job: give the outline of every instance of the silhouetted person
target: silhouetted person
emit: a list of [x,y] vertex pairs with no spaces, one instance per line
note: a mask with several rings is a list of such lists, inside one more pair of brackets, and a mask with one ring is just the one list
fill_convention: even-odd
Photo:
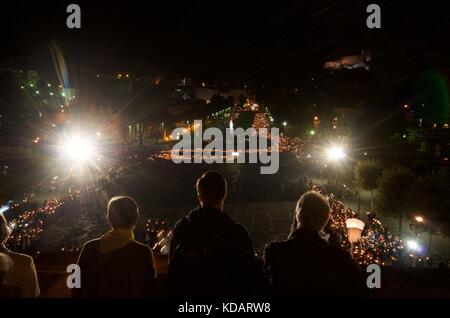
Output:
[[0,253],[0,298],[16,298],[20,297],[21,293],[21,289],[18,287],[10,286],[9,283],[11,276],[13,268],[13,262],[11,258],[7,255],[3,253]]
[[134,199],[126,196],[112,197],[109,202],[107,210],[107,217],[111,230],[98,239],[91,240],[84,245],[78,260],[81,271],[81,289],[73,289],[73,296],[78,297],[147,297],[152,295],[156,275],[154,258],[152,251],[149,247],[134,240],[133,232],[139,216],[138,206]]
[[270,243],[266,248],[264,257],[266,273],[269,279],[271,293],[276,296],[293,297],[328,297],[351,296],[364,296],[367,290],[363,275],[348,253],[341,248],[332,246],[325,242],[319,235],[329,218],[331,212],[329,204],[325,197],[315,191],[308,191],[298,200],[290,235],[286,241]]
[[265,281],[262,266],[259,266],[256,260],[252,243],[245,227],[231,219],[224,211],[224,203],[227,193],[227,182],[220,173],[210,171],[203,174],[198,180],[196,186],[200,206],[193,210],[185,217],[178,221],[174,228],[173,236],[170,246],[168,280],[169,294],[179,296],[202,296],[251,295],[264,294]]
[[[7,286],[9,290],[8,292],[10,297],[17,297],[30,298],[39,296],[40,292],[36,270],[33,259],[32,257],[27,255],[10,251],[5,245],[11,232],[4,215],[0,213],[0,252],[4,255],[3,260],[3,267],[9,270],[4,270],[3,279],[3,284]],[[10,265],[4,263],[9,261],[8,260],[11,261]]]

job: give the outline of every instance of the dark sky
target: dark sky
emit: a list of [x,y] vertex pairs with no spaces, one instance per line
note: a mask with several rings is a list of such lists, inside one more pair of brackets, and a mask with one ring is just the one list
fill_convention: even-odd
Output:
[[[51,0],[47,1],[14,1],[1,5],[1,27],[0,60],[22,60],[36,68],[51,68],[49,43],[53,41],[60,47],[68,64],[101,72],[129,71],[153,75],[160,74],[183,74],[216,79],[234,79],[275,83],[296,83],[321,72],[324,61],[346,54],[359,54],[364,47],[372,50],[373,70],[378,72],[381,80],[399,80],[422,69],[435,68],[448,73],[450,57],[449,13],[447,1],[299,1],[191,1],[145,1],[141,0],[115,1],[63,1]],[[70,30],[65,27],[66,7],[70,3],[80,3],[82,14],[82,30]],[[369,30],[365,23],[367,17],[366,6],[372,2],[378,3],[382,9],[382,30]]]

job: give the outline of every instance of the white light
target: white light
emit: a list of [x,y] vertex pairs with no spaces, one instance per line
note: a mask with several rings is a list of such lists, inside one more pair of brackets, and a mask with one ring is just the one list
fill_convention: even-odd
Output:
[[89,139],[78,136],[74,136],[69,138],[63,143],[62,148],[62,152],[65,158],[72,161],[77,162],[84,162],[92,158],[94,154],[94,148],[92,143]]
[[416,215],[415,220],[420,223],[424,221],[423,217],[419,216],[417,216]]
[[239,156],[239,152],[234,152],[233,150],[232,155],[232,156],[236,157]]
[[407,243],[408,248],[411,250],[416,251],[420,251],[421,249],[420,245],[416,242],[418,241],[411,240],[408,240]]
[[334,146],[328,150],[327,151],[327,155],[329,160],[333,161],[337,161],[342,159],[345,158],[346,155],[342,147]]

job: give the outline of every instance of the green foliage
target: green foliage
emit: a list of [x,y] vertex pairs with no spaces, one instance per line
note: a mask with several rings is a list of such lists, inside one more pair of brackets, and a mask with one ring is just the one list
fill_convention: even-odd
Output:
[[376,189],[378,180],[382,174],[383,168],[379,160],[363,160],[361,161],[357,161],[354,171],[355,177],[355,183],[360,187],[365,190],[372,190]]
[[411,188],[408,199],[409,211],[412,219],[415,215],[422,215],[425,220],[425,225],[429,226],[432,230],[439,231],[446,235],[450,235],[450,170],[446,168],[443,168],[416,180]]
[[[398,217],[400,222],[402,216],[404,216],[408,208],[407,198],[409,197],[409,191],[416,178],[414,174],[407,168],[400,166],[389,168],[384,170],[381,177],[378,182],[376,205],[377,209],[385,213]],[[401,229],[401,223],[400,224],[400,231]]]
[[250,112],[241,112],[235,123],[235,128],[242,127],[240,128],[246,129],[253,126],[252,125],[255,117],[254,113]]

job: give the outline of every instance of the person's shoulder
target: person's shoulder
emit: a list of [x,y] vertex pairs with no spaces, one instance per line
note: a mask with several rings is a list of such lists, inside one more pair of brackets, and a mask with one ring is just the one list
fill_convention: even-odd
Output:
[[267,243],[264,249],[266,255],[267,253],[271,254],[278,251],[285,249],[287,247],[288,243],[287,241],[274,241]]
[[34,257],[25,254],[9,251],[11,252],[6,253],[13,261],[15,264],[20,263],[25,264],[29,264],[34,263],[33,258]]
[[189,218],[193,212],[194,213],[197,210],[195,209],[193,210],[192,210],[186,215],[180,218],[175,224],[173,228],[174,231],[182,229],[186,227],[189,223]]
[[229,229],[225,231],[231,231],[236,235],[239,237],[244,238],[249,238],[250,236],[248,231],[246,227],[242,224],[237,222],[227,214],[223,212],[222,216],[225,220],[224,225],[224,229]]
[[85,250],[90,249],[99,245],[100,241],[100,238],[95,238],[97,239],[93,239],[88,241],[83,245],[83,249]]
[[152,253],[152,252],[151,248],[147,245],[142,243],[135,240],[131,240],[133,241],[130,241],[129,246],[139,251]]
[[283,256],[284,255],[289,255],[291,254],[292,246],[292,240],[288,239],[289,240],[275,241],[274,241],[267,243],[264,249],[264,257],[266,260],[269,259],[275,259]]
[[96,238],[88,241],[85,243],[84,244],[82,248],[81,253],[86,254],[99,249],[100,242],[100,238]]
[[348,252],[342,248],[335,246],[334,246],[327,244],[329,250],[333,253],[336,258],[342,261],[346,261],[351,263],[355,263],[354,262],[349,252]]

